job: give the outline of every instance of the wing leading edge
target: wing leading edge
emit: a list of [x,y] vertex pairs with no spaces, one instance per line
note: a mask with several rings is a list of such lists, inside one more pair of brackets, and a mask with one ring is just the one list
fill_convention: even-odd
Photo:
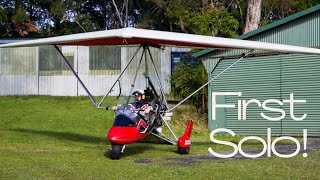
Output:
[[119,45],[123,46],[130,45],[144,44],[152,46],[176,46],[183,47],[206,48],[233,49],[253,49],[270,51],[305,54],[320,54],[320,49],[278,44],[253,41],[233,39],[198,35],[170,32],[151,30],[131,28],[122,28],[124,29],[119,29],[103,31],[84,33],[39,39],[13,43],[0,45],[0,48],[33,46],[52,45],[81,45],[85,46],[104,45]]

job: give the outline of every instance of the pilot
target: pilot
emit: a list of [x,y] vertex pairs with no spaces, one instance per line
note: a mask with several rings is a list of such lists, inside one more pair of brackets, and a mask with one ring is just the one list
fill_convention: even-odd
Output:
[[[131,106],[132,106],[133,109],[139,109],[144,111],[144,114],[140,113],[141,114],[144,116],[144,119],[152,123],[155,117],[154,115],[150,114],[150,111],[154,109],[152,107],[151,105],[147,103],[143,103],[143,101],[141,100],[145,99],[145,94],[143,90],[138,90],[134,92],[133,91],[134,100],[135,101],[128,105]],[[161,127],[157,127],[156,130],[159,133],[163,132]]]
[[143,110],[144,112],[148,114],[152,109],[152,105],[151,107],[148,103],[143,103],[143,101],[141,100],[143,100],[145,95],[143,90],[137,90],[135,91],[134,91],[132,95],[134,96],[134,102],[132,102],[132,103],[128,105],[133,107],[131,108]]
[[[152,106],[151,106],[147,103],[143,103],[144,95],[144,91],[142,90],[137,90],[135,91],[134,91],[132,95],[134,96],[134,101],[132,103],[128,104],[132,109],[139,109],[143,111],[144,111],[144,113],[148,114],[152,110]],[[112,107],[112,110],[116,110],[118,108],[116,107]]]

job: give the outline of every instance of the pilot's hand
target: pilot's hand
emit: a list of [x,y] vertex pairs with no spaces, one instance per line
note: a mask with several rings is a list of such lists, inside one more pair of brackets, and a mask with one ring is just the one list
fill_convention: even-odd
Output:
[[114,111],[118,110],[117,109],[117,106],[113,106],[111,109]]
[[149,106],[148,108],[143,111],[147,114],[151,112],[150,111],[153,109],[152,106]]

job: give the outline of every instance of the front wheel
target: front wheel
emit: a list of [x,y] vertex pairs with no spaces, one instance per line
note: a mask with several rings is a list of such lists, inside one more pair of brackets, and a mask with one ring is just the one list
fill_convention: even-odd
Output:
[[123,145],[122,145],[114,144],[116,145],[112,145],[112,148],[110,154],[110,159],[112,159],[116,160],[120,158],[121,150],[122,152]]
[[190,148],[191,147],[187,148],[178,147],[178,153],[181,154],[189,154]]

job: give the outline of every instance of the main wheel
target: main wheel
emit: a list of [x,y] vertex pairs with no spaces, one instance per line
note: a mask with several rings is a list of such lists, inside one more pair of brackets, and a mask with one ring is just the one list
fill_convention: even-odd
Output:
[[114,144],[116,145],[112,145],[112,148],[110,154],[110,159],[115,159],[115,160],[120,158],[121,151],[123,147],[123,145],[122,145]]
[[189,154],[190,148],[186,148],[178,147],[178,153],[181,154]]

